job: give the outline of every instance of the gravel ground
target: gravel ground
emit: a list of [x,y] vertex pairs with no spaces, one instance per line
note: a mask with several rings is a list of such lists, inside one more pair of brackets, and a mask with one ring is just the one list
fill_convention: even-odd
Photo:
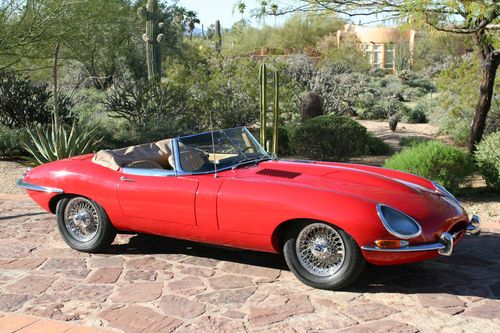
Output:
[[22,194],[23,190],[16,185],[16,181],[21,178],[22,174],[25,169],[25,167],[16,162],[4,161],[0,161],[0,193],[7,194]]

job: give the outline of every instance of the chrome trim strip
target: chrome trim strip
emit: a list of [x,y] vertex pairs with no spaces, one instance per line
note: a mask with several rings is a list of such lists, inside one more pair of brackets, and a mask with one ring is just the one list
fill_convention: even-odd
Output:
[[171,176],[176,176],[176,172],[174,170],[158,169],[152,169],[130,168],[123,168],[123,174],[131,175],[146,176],[162,177]]
[[16,182],[19,187],[29,190],[44,192],[49,193],[65,193],[62,189],[47,187],[33,184],[25,182],[21,179],[20,179]]
[[[417,221],[407,214],[390,206],[382,204],[378,204],[376,205],[377,213],[384,226],[389,233],[399,238],[404,239],[409,239],[414,238],[420,236],[422,232],[422,228],[421,226]],[[410,235],[404,235],[397,232],[392,229],[389,223],[385,218],[383,213],[381,209],[384,206],[390,208],[405,216],[417,225],[418,229],[419,230],[415,233]]]
[[431,181],[431,182],[436,189],[437,192],[449,198],[455,202],[462,208],[463,208],[463,204],[450,192],[443,186],[437,182],[435,181]]
[[444,247],[446,246],[441,243],[430,243],[432,244],[427,244],[410,246],[399,248],[380,248],[374,245],[365,245],[360,248],[363,250],[369,251],[386,252],[414,252],[427,251],[440,250],[446,248]]

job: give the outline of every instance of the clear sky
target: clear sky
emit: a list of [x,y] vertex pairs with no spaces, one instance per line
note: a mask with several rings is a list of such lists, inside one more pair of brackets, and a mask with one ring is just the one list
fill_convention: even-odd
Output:
[[[214,24],[218,18],[221,22],[221,26],[225,28],[230,28],[234,22],[238,21],[242,18],[237,10],[236,10],[233,17],[233,7],[237,0],[180,0],[178,4],[187,8],[187,9],[196,11],[200,20],[205,26],[209,26],[210,24]],[[247,5],[247,9],[252,5],[255,3],[250,2]]]

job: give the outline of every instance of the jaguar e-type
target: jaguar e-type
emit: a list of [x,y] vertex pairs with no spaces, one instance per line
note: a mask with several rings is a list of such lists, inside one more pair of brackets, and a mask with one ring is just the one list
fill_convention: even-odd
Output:
[[367,262],[377,265],[390,265],[420,261],[440,255],[449,255],[466,234],[480,232],[479,218],[474,215],[470,219],[459,201],[438,183],[407,173],[373,166],[302,160],[280,160],[269,156],[246,128],[232,128],[176,138],[114,150],[106,150],[45,164],[28,171],[18,183],[44,209],[56,215],[58,228],[65,242],[76,251],[98,252],[111,244],[118,232],[146,233],[231,247],[278,253],[283,253],[290,270],[303,282],[316,288],[331,289],[343,288],[355,281]]

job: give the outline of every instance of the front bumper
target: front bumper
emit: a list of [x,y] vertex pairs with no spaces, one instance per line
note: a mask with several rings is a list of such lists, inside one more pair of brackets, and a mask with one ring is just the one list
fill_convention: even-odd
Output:
[[[463,230],[453,234],[453,235],[447,232],[442,233],[438,242],[425,244],[413,245],[397,248],[381,248],[377,246],[373,245],[366,245],[361,247],[361,249],[366,251],[399,253],[410,252],[435,251],[437,250],[439,254],[447,256],[451,255],[453,251],[454,240],[463,232]],[[474,214],[465,229],[466,233],[473,235],[479,235],[481,230],[480,225],[480,217]]]

